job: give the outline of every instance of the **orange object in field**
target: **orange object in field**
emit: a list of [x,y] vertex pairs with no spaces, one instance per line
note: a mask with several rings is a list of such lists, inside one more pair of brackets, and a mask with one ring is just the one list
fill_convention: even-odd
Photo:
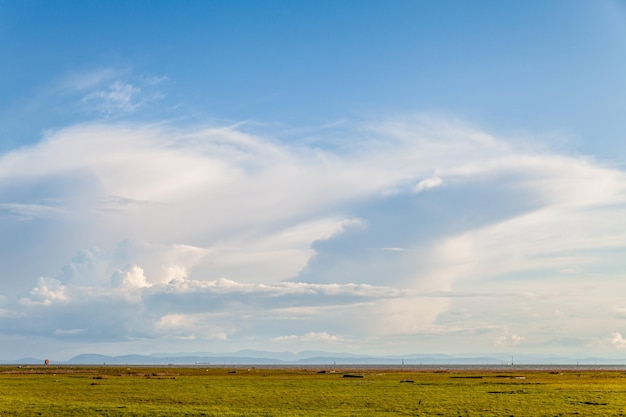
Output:
[[45,359],[45,365],[49,365],[49,359]]

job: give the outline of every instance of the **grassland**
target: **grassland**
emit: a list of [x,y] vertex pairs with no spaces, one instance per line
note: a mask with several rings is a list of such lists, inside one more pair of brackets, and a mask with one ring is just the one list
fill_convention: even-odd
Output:
[[[626,412],[626,373],[622,371],[514,371],[450,371],[337,370],[320,373],[320,369],[247,369],[114,367],[14,367],[0,367],[0,416],[128,416],[334,416],[572,416],[623,416]],[[360,376],[351,378],[344,374]]]

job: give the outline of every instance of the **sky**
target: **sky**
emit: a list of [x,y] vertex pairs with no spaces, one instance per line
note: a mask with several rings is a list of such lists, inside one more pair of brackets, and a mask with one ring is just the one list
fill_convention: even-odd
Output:
[[370,1],[76,1],[0,0],[0,341],[0,358],[45,357],[63,361],[79,353],[124,354],[234,352],[243,349],[298,352],[312,350],[378,355],[445,353],[458,355],[511,354],[623,358],[626,352],[626,1],[494,1],[418,0]]

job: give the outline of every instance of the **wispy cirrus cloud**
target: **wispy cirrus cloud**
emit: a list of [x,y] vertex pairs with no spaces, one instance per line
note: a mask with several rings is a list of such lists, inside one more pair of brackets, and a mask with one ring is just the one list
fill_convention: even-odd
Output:
[[83,97],[82,102],[91,108],[107,116],[117,113],[130,113],[137,109],[141,104],[139,97],[141,93],[141,89],[129,83],[125,83],[118,81],[111,83],[106,89],[92,92]]
[[109,67],[99,68],[87,71],[72,71],[56,82],[56,89],[60,90],[63,92],[83,92],[97,88],[112,82],[116,79],[122,77],[127,77],[129,73],[127,70],[122,70]]
[[127,115],[131,114],[148,104],[162,99],[167,95],[162,88],[169,78],[165,75],[146,74],[136,75],[129,69],[106,67],[83,71],[71,72],[56,83],[52,90],[56,92],[60,92],[62,96],[76,102],[71,108],[78,106],[77,110],[107,117]]
[[30,220],[34,218],[49,217],[56,216],[64,212],[64,209],[59,207],[59,204],[33,203],[22,203],[15,202],[11,203],[0,203],[0,213],[4,212],[9,216],[24,220]]

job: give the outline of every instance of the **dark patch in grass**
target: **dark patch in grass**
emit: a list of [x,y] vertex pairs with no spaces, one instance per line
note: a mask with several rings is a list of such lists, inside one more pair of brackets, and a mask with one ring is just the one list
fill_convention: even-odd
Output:
[[449,378],[462,379],[481,379],[484,377],[482,376],[452,376]]
[[581,403],[587,405],[601,406],[605,406],[608,404],[606,403],[602,403],[587,401]]
[[510,391],[489,391],[488,394],[524,394],[527,392],[520,390],[514,390]]
[[414,380],[402,380],[399,382],[404,383],[414,383]]
[[344,373],[343,378],[364,378],[364,376],[362,375],[346,374],[345,375]]

